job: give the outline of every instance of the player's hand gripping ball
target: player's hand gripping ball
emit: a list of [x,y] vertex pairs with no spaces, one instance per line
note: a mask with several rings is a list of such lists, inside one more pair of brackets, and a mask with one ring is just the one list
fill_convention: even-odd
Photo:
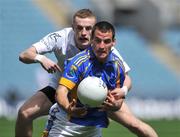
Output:
[[82,80],[78,86],[77,90],[77,94],[78,98],[82,104],[86,105],[84,106],[93,107],[99,107],[105,100],[107,96],[108,92],[107,86],[106,85],[102,79],[97,77],[91,77],[89,76]]

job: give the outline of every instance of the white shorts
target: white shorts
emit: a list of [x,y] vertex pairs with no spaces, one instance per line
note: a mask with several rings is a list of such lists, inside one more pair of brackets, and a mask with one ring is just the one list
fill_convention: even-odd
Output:
[[74,123],[69,122],[67,118],[67,113],[55,103],[51,108],[50,111],[49,120],[51,116],[52,118],[53,116],[53,124],[50,129],[48,137],[81,137],[100,137],[102,136],[101,132],[101,128],[97,128],[92,126],[86,126],[78,125]]

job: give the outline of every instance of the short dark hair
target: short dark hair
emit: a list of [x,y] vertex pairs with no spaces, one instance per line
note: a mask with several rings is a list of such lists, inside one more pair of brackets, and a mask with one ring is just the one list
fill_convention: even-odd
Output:
[[103,32],[112,31],[112,38],[114,41],[115,37],[115,31],[114,26],[110,23],[106,21],[102,21],[98,22],[94,25],[92,30],[91,39],[95,38],[94,37],[95,30],[97,29]]
[[93,12],[89,9],[81,9],[77,11],[73,16],[73,24],[74,22],[76,17],[85,18],[92,17],[96,19],[96,17]]

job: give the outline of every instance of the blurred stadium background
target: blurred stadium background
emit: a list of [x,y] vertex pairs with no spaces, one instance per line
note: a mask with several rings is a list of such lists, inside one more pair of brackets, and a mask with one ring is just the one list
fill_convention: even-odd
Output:
[[[18,61],[18,56],[20,52],[27,48],[47,34],[49,33],[71,25],[71,19],[74,12],[82,8],[89,8],[94,11],[98,18],[98,20],[107,20],[113,23],[116,27],[116,35],[117,43],[116,47],[120,52],[128,64],[132,68],[129,74],[132,78],[133,86],[126,100],[133,112],[139,117],[146,119],[180,119],[180,0],[12,0],[0,0],[0,88],[0,117],[15,118],[19,107],[24,101],[39,89],[48,83],[48,74],[41,68],[39,64],[26,65]],[[55,59],[53,55],[49,55],[50,58]]]

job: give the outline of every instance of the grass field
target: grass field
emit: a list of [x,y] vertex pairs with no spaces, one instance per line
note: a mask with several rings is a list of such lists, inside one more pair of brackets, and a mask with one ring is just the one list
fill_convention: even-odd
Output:
[[[156,130],[159,135],[159,137],[180,137],[180,120],[179,120],[173,119],[175,120],[161,120],[145,121],[149,124]],[[118,124],[112,121],[108,129],[103,129],[103,137],[137,137],[131,133],[125,128]],[[0,137],[14,137],[14,132],[15,120],[8,120],[4,118],[0,118]],[[46,119],[44,118],[40,118],[42,119],[37,119],[34,123],[34,132],[33,137],[40,137],[44,127]]]

